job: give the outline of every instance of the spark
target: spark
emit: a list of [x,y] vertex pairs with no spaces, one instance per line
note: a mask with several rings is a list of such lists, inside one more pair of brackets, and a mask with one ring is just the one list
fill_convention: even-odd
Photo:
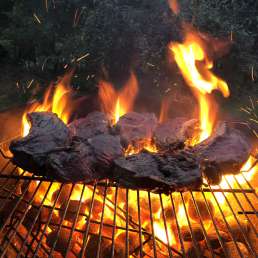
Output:
[[249,120],[254,122],[258,124],[258,120],[251,118]]
[[254,67],[252,65],[251,70],[251,75],[252,81],[255,81],[254,72]]
[[240,110],[246,112],[247,114],[251,114],[250,111],[249,111],[245,108],[241,107]]
[[33,83],[34,81],[34,79],[32,79],[27,86],[27,89],[29,89]]
[[36,20],[40,25],[41,23],[41,22],[37,15],[34,13],[33,15]]
[[155,67],[155,65],[151,63],[147,62],[147,65],[153,67]]
[[48,12],[48,0],[45,0],[45,4],[46,12]]
[[230,39],[232,43],[233,41],[233,31],[231,30],[230,35]]
[[73,23],[73,26],[76,26],[76,22],[78,13],[78,7],[75,11]]
[[81,16],[84,11],[84,8],[82,8],[82,9],[79,13],[78,9],[79,8],[77,8],[74,15],[73,25],[75,28],[78,24]]
[[91,54],[87,53],[86,54],[76,59],[76,62],[79,62],[90,55]]

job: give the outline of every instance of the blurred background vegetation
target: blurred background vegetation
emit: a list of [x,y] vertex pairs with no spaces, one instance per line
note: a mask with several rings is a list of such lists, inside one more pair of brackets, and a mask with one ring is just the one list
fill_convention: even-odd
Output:
[[[73,86],[81,94],[95,94],[97,90],[97,81],[103,77],[110,80],[119,88],[126,79],[132,68],[136,72],[142,89],[141,94],[145,102],[152,103],[154,98],[158,100],[156,105],[152,104],[154,110],[159,104],[160,99],[169,92],[175,95],[188,93],[189,89],[183,86],[182,78],[174,71],[169,68],[167,60],[167,46],[170,40],[181,40],[180,22],[185,21],[191,23],[198,29],[218,37],[232,38],[233,42],[230,53],[216,61],[215,71],[229,83],[232,96],[225,106],[229,105],[235,109],[239,110],[239,106],[250,100],[249,96],[257,100],[258,42],[258,1],[226,0],[179,0],[181,12],[178,16],[174,15],[169,8],[167,0],[32,0],[0,0],[0,65],[1,69],[0,84],[0,109],[4,109],[27,101],[31,99],[40,97],[50,81],[54,80],[64,73],[67,67],[76,67],[76,71]],[[182,101],[182,106],[187,102]]]

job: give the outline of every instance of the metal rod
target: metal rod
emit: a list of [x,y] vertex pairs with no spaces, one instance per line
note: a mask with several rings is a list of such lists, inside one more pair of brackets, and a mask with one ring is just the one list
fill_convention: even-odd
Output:
[[83,196],[85,188],[85,184],[84,183],[83,188],[81,192],[78,208],[77,208],[75,217],[73,222],[72,227],[69,238],[66,252],[64,256],[64,257],[68,258],[69,252],[71,245],[71,241],[73,236],[74,230],[75,232],[76,223],[78,219],[81,207],[82,201]]
[[185,213],[188,225],[190,230],[191,238],[193,241],[193,243],[196,255],[198,256],[196,257],[201,257],[201,255],[199,249],[199,245],[194,236],[192,228],[188,214],[186,207],[185,201],[182,193],[180,193],[181,198],[183,205],[184,209],[184,213]]
[[167,247],[169,254],[169,256],[170,258],[174,256],[173,255],[171,251],[169,244],[170,246],[170,244],[167,226],[166,220],[164,212],[164,208],[161,194],[159,194],[160,201],[162,214],[164,225],[166,235],[167,243]]
[[102,235],[103,222],[105,209],[106,200],[107,186],[104,189],[104,196],[103,203],[102,212],[100,225],[99,232],[98,240],[97,253],[96,258],[99,258],[100,256],[100,250]]
[[176,215],[175,216],[176,224],[178,233],[181,246],[181,250],[182,252],[184,257],[186,257],[185,250],[182,237],[181,231],[178,220],[177,215],[177,213],[175,207],[174,201],[172,195],[173,194],[170,194],[170,198],[172,206],[171,209],[172,207],[172,214]]
[[115,257],[114,256],[115,246],[115,239],[116,225],[116,221],[117,205],[118,189],[116,186],[115,191],[115,197],[114,212],[113,222],[112,235],[112,239],[111,254],[111,258]]
[[231,228],[228,223],[224,214],[218,201],[216,196],[215,195],[212,190],[214,190],[209,186],[211,190],[211,192],[219,209],[220,212],[225,223],[229,233],[230,233],[231,239],[232,239],[237,250],[239,254],[242,258],[244,258],[238,245],[237,245],[235,237],[231,229]]

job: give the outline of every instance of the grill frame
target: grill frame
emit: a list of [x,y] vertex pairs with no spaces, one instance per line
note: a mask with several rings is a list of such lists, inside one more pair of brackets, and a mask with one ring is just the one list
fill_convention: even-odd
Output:
[[[142,191],[136,190],[137,196],[137,203],[138,221],[134,221],[129,214],[129,194],[131,190],[127,188],[121,188],[115,183],[106,181],[102,182],[95,182],[91,185],[87,184],[83,184],[79,203],[72,226],[63,225],[72,192],[76,184],[73,184],[61,218],[61,222],[52,226],[57,227],[57,236],[53,244],[52,248],[47,249],[43,241],[55,210],[62,210],[55,206],[65,184],[60,183],[61,186],[52,206],[44,204],[51,187],[55,181],[33,175],[27,175],[26,170],[19,174],[17,173],[18,167],[14,166],[13,170],[7,174],[7,167],[11,165],[11,160],[3,154],[8,147],[9,141],[0,144],[1,155],[6,162],[0,172],[0,201],[0,212],[9,200],[15,199],[16,203],[9,214],[10,218],[3,223],[0,227],[0,236],[2,235],[0,247],[0,257],[4,257],[10,246],[15,250],[16,248],[12,241],[17,235],[23,240],[20,250],[16,250],[18,257],[29,257],[44,254],[43,257],[52,256],[60,234],[60,230],[68,227],[70,234],[66,251],[63,257],[68,257],[71,245],[73,233],[78,232],[83,235],[82,239],[81,250],[79,257],[83,257],[87,250],[86,249],[87,240],[90,234],[90,223],[99,224],[99,229],[96,258],[100,256],[102,237],[103,226],[112,228],[112,238],[111,257],[114,257],[115,251],[115,232],[117,228],[126,231],[125,248],[125,257],[129,257],[129,232],[136,232],[139,237],[139,245],[135,251],[136,255],[132,257],[143,257],[144,253],[143,246],[150,242],[152,243],[153,251],[153,257],[158,257],[158,252],[159,245],[164,245],[167,249],[168,257],[188,257],[179,224],[179,219],[176,213],[175,194],[179,195],[184,208],[188,225],[192,239],[193,247],[196,257],[201,257],[201,253],[198,242],[194,237],[191,220],[186,207],[185,193],[181,192],[177,193],[170,193],[169,197],[171,204],[171,208],[175,215],[175,222],[180,245],[180,250],[170,246],[155,235],[153,214],[152,209],[152,197],[153,193],[148,192],[148,203],[150,211],[150,218],[151,232],[142,226],[141,215],[140,195]],[[189,191],[189,193],[200,220],[200,225],[205,239],[206,247],[209,251],[212,257],[218,257],[218,254],[211,246],[199,208],[196,201],[195,193],[199,193],[203,198],[223,252],[227,256],[226,250],[216,222],[208,204],[206,193],[210,193],[216,202],[221,216],[240,257],[245,257],[240,248],[220,204],[216,193],[221,193],[224,197],[227,205],[238,225],[250,254],[255,258],[257,255],[256,247],[254,247],[242,226],[237,215],[242,215],[248,222],[253,233],[258,236],[256,225],[254,225],[250,217],[251,216],[258,218],[258,213],[255,208],[254,200],[258,202],[258,196],[255,190],[242,172],[240,174],[245,182],[245,187],[244,189],[235,176],[233,176],[238,188],[233,188],[227,180],[228,188],[226,189],[219,188],[214,189],[208,184],[199,190]],[[94,201],[96,200],[95,196],[99,194],[99,188],[104,188],[103,203],[100,221],[95,221],[87,218],[86,227],[83,231],[76,228],[76,222],[79,216],[88,216],[80,211],[83,194],[87,186],[93,189],[88,218],[90,218],[93,210]],[[20,204],[25,203],[29,207],[33,207],[38,210],[32,224],[31,229],[27,232],[26,236],[19,236],[18,227],[23,223],[29,209],[28,207],[20,218],[17,217],[17,212]],[[37,234],[33,236],[33,229],[37,222],[43,208],[49,209],[49,215],[47,220]],[[40,186],[43,182],[49,182],[49,185],[39,206],[33,204],[34,199]],[[161,216],[163,221],[167,242],[169,237],[167,222],[163,201],[163,194],[158,194],[162,213]],[[113,224],[107,224],[103,221],[106,204],[113,205]],[[39,182],[34,192],[29,200],[25,200],[25,194],[33,180]],[[118,193],[120,189],[125,189],[125,208],[118,207]],[[239,211],[235,212],[227,195],[230,194],[239,207]],[[110,200],[107,195],[107,190],[112,187],[115,191],[114,201]],[[116,226],[117,215],[125,221],[125,226]],[[26,182],[26,187],[21,194],[17,194],[17,187]],[[12,190],[5,188],[9,181],[15,181],[14,186]],[[242,197],[249,205],[250,209],[244,210]],[[142,239],[142,235],[147,236],[147,241]],[[36,248],[32,247],[36,241]],[[28,241],[31,236],[32,240]],[[237,197],[241,194],[241,198]]]

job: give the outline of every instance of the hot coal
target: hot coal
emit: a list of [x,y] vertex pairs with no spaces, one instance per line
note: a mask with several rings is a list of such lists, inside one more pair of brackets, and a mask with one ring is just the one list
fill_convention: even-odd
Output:
[[69,140],[69,131],[65,124],[54,113],[48,112],[34,112],[27,115],[27,117],[31,125],[30,131],[28,135],[20,139],[11,142],[10,146],[10,150],[13,155],[13,163],[22,168],[26,170],[40,175],[44,175],[45,171],[46,158],[49,154],[57,151],[61,148],[63,148],[68,144]]
[[97,111],[95,112],[90,113],[84,118],[82,118],[74,121],[68,125],[70,131],[73,136],[75,136],[79,137],[83,139],[87,139],[101,134],[108,134],[109,132],[109,128],[110,122],[108,118],[104,113]]
[[122,156],[123,152],[119,137],[110,135],[99,135],[86,140],[88,141],[83,141],[80,139],[74,138],[68,149],[53,153],[47,156],[46,165],[46,169],[47,177],[55,179],[59,181],[66,182],[77,182],[82,181],[87,182],[91,182],[98,179],[109,178],[110,176],[110,170],[114,159],[118,157]]
[[202,183],[201,173],[196,159],[190,154],[182,151],[183,152],[171,153],[155,153],[143,152],[139,154],[126,157],[122,157],[114,161],[115,165],[114,170],[114,179],[120,184],[135,189],[151,190],[154,192],[163,192],[180,191],[188,189],[194,189],[199,188]]
[[180,118],[171,119],[163,123],[158,125],[154,133],[154,139],[156,144],[159,149],[165,149],[170,148],[174,146],[183,148],[184,146],[185,145],[179,143],[184,143],[187,139],[191,139],[193,136],[197,134],[198,121],[196,119],[192,119],[190,120],[184,117],[178,117]]
[[115,127],[115,131],[120,135],[122,143],[122,145],[126,147],[130,144],[136,147],[137,147],[139,143],[146,139],[151,139],[153,135],[153,133],[158,123],[155,114],[151,113],[143,113],[129,112],[120,118]]
[[224,122],[220,122],[215,129],[213,133],[209,138],[193,148],[193,151],[198,155],[202,168],[203,173],[209,183],[214,184],[218,184],[221,180],[222,175],[227,174],[232,174],[239,173],[239,171],[242,166],[247,160],[251,152],[251,144],[245,134],[241,131],[237,129],[232,127],[228,124]]

